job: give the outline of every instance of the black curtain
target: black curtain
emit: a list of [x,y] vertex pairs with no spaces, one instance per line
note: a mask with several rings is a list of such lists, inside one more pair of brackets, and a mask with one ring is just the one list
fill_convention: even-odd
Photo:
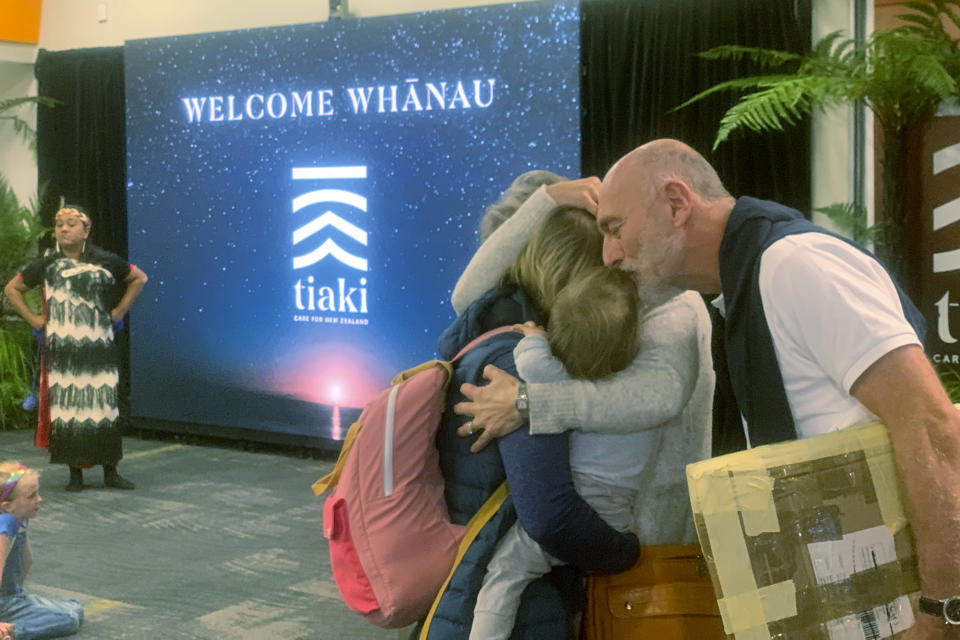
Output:
[[[42,189],[41,218],[45,225],[51,225],[62,196],[69,203],[82,205],[89,211],[92,223],[91,239],[96,244],[125,258],[128,252],[127,228],[125,102],[123,47],[74,49],[60,52],[40,51],[35,66],[39,94],[59,100],[57,107],[37,110],[37,145],[38,179]],[[118,402],[122,425],[126,424],[129,414],[129,331],[119,331],[115,340],[119,362]]]
[[776,200],[807,213],[810,207],[809,125],[805,124],[782,133],[734,135],[715,151],[710,150],[723,113],[735,103],[736,95],[716,95],[676,112],[671,110],[696,94],[722,81],[759,72],[752,63],[732,63],[701,60],[696,54],[718,45],[735,44],[787,50],[802,53],[810,50],[811,18],[810,0],[584,0],[582,7],[582,56],[584,71],[582,86],[582,175],[603,175],[618,158],[644,142],[663,137],[677,138],[693,146],[713,164],[730,193]]
[[90,213],[93,225],[91,235],[94,243],[123,257],[127,254],[126,155],[123,47],[72,50],[59,52],[40,50],[35,66],[39,95],[51,97],[61,102],[56,107],[37,111],[37,138],[38,179],[41,185],[46,185],[42,222],[50,225],[61,196],[69,203],[83,205]]

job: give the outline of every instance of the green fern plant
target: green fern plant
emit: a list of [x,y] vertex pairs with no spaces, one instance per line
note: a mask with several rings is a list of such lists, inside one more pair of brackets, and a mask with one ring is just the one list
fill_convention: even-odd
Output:
[[834,203],[823,207],[815,208],[814,211],[822,213],[828,217],[837,229],[857,243],[864,246],[872,244],[878,249],[883,243],[882,233],[884,224],[882,222],[868,225],[866,208],[851,202]]
[[[3,373],[0,377],[0,430],[30,427],[35,419],[35,414],[25,411],[21,404],[30,391],[34,373],[34,341],[29,326],[11,313],[7,314],[9,307],[4,296],[0,293],[0,369]],[[28,206],[21,205],[4,178],[0,175],[0,286],[6,284],[37,252],[37,240],[51,230],[40,225],[36,199]],[[27,301],[35,310],[39,310],[40,303],[38,290],[28,292]]]
[[732,61],[751,60],[769,73],[724,81],[688,99],[677,110],[717,93],[729,91],[746,92],[722,117],[714,143],[714,148],[742,129],[758,132],[780,131],[798,124],[806,115],[835,105],[862,103],[872,111],[883,133],[883,178],[882,211],[884,220],[881,257],[902,281],[905,275],[903,232],[914,212],[907,211],[906,198],[909,141],[929,122],[942,102],[960,97],[960,46],[944,27],[944,21],[960,27],[960,0],[931,0],[904,4],[912,12],[901,16],[906,25],[876,31],[861,44],[834,31],[816,43],[809,54],[803,55],[782,51],[733,45],[716,47],[699,55],[707,59]]
[[960,371],[952,365],[942,363],[935,366],[941,382],[951,401],[955,404],[960,403]]
[[[34,340],[27,324],[11,314],[8,319],[6,297],[0,294],[0,393],[0,430],[29,427],[35,420],[35,415],[25,410],[22,404],[31,387],[34,374]],[[22,205],[4,177],[0,174],[0,286],[4,285],[37,253],[38,239],[50,231],[41,225],[38,211],[45,190],[41,187],[37,197],[27,205]],[[27,103],[52,107],[58,102],[49,98],[35,96],[0,100],[0,126],[5,121],[10,123],[18,135],[35,151],[36,132],[15,110]],[[39,306],[39,295],[33,290],[26,299],[36,310]]]
[[[41,224],[38,209],[45,189],[41,187],[38,197],[26,205],[21,204],[3,176],[0,174],[0,286],[4,285],[32,258],[37,254],[38,240],[45,235],[51,233],[51,229]],[[4,297],[0,297],[0,315],[5,314],[7,310]]]
[[22,403],[31,390],[34,373],[34,363],[33,350],[34,340],[26,323],[17,323],[6,321],[0,321],[0,370],[4,371],[0,383],[0,431],[13,429],[28,428],[37,420],[35,414],[25,410]]

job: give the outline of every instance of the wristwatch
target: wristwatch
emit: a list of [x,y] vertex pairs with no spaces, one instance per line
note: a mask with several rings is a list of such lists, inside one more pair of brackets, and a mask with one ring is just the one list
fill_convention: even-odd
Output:
[[960,625],[960,596],[954,596],[941,600],[920,596],[918,604],[919,611],[933,616],[945,618],[945,624]]
[[520,382],[519,384],[515,401],[515,407],[523,420],[529,420],[529,402],[527,392],[527,386],[525,382]]

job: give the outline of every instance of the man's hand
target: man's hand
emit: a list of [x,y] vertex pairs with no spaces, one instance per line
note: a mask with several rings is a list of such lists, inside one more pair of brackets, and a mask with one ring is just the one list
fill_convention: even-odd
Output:
[[472,416],[472,421],[466,423],[458,429],[458,435],[467,436],[480,430],[480,435],[470,448],[473,453],[483,449],[495,438],[503,437],[520,427],[523,423],[516,408],[515,403],[519,382],[516,378],[492,365],[488,365],[484,368],[483,375],[491,383],[482,387],[467,383],[463,384],[459,390],[472,401],[458,403],[453,407],[456,414]]
[[595,176],[576,180],[557,182],[546,187],[546,193],[560,206],[570,206],[580,208],[585,210],[595,217],[597,216],[601,180]]
[[9,623],[0,622],[0,640],[13,640],[14,636],[13,625]]

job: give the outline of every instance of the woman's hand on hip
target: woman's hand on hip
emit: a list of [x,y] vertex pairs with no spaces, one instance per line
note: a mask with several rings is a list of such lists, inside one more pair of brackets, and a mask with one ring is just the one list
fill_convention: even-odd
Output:
[[[25,318],[28,323],[34,330],[43,332],[46,324],[46,320],[44,316],[40,314],[33,314],[31,317]],[[0,640],[2,640],[2,636],[0,636]]]

